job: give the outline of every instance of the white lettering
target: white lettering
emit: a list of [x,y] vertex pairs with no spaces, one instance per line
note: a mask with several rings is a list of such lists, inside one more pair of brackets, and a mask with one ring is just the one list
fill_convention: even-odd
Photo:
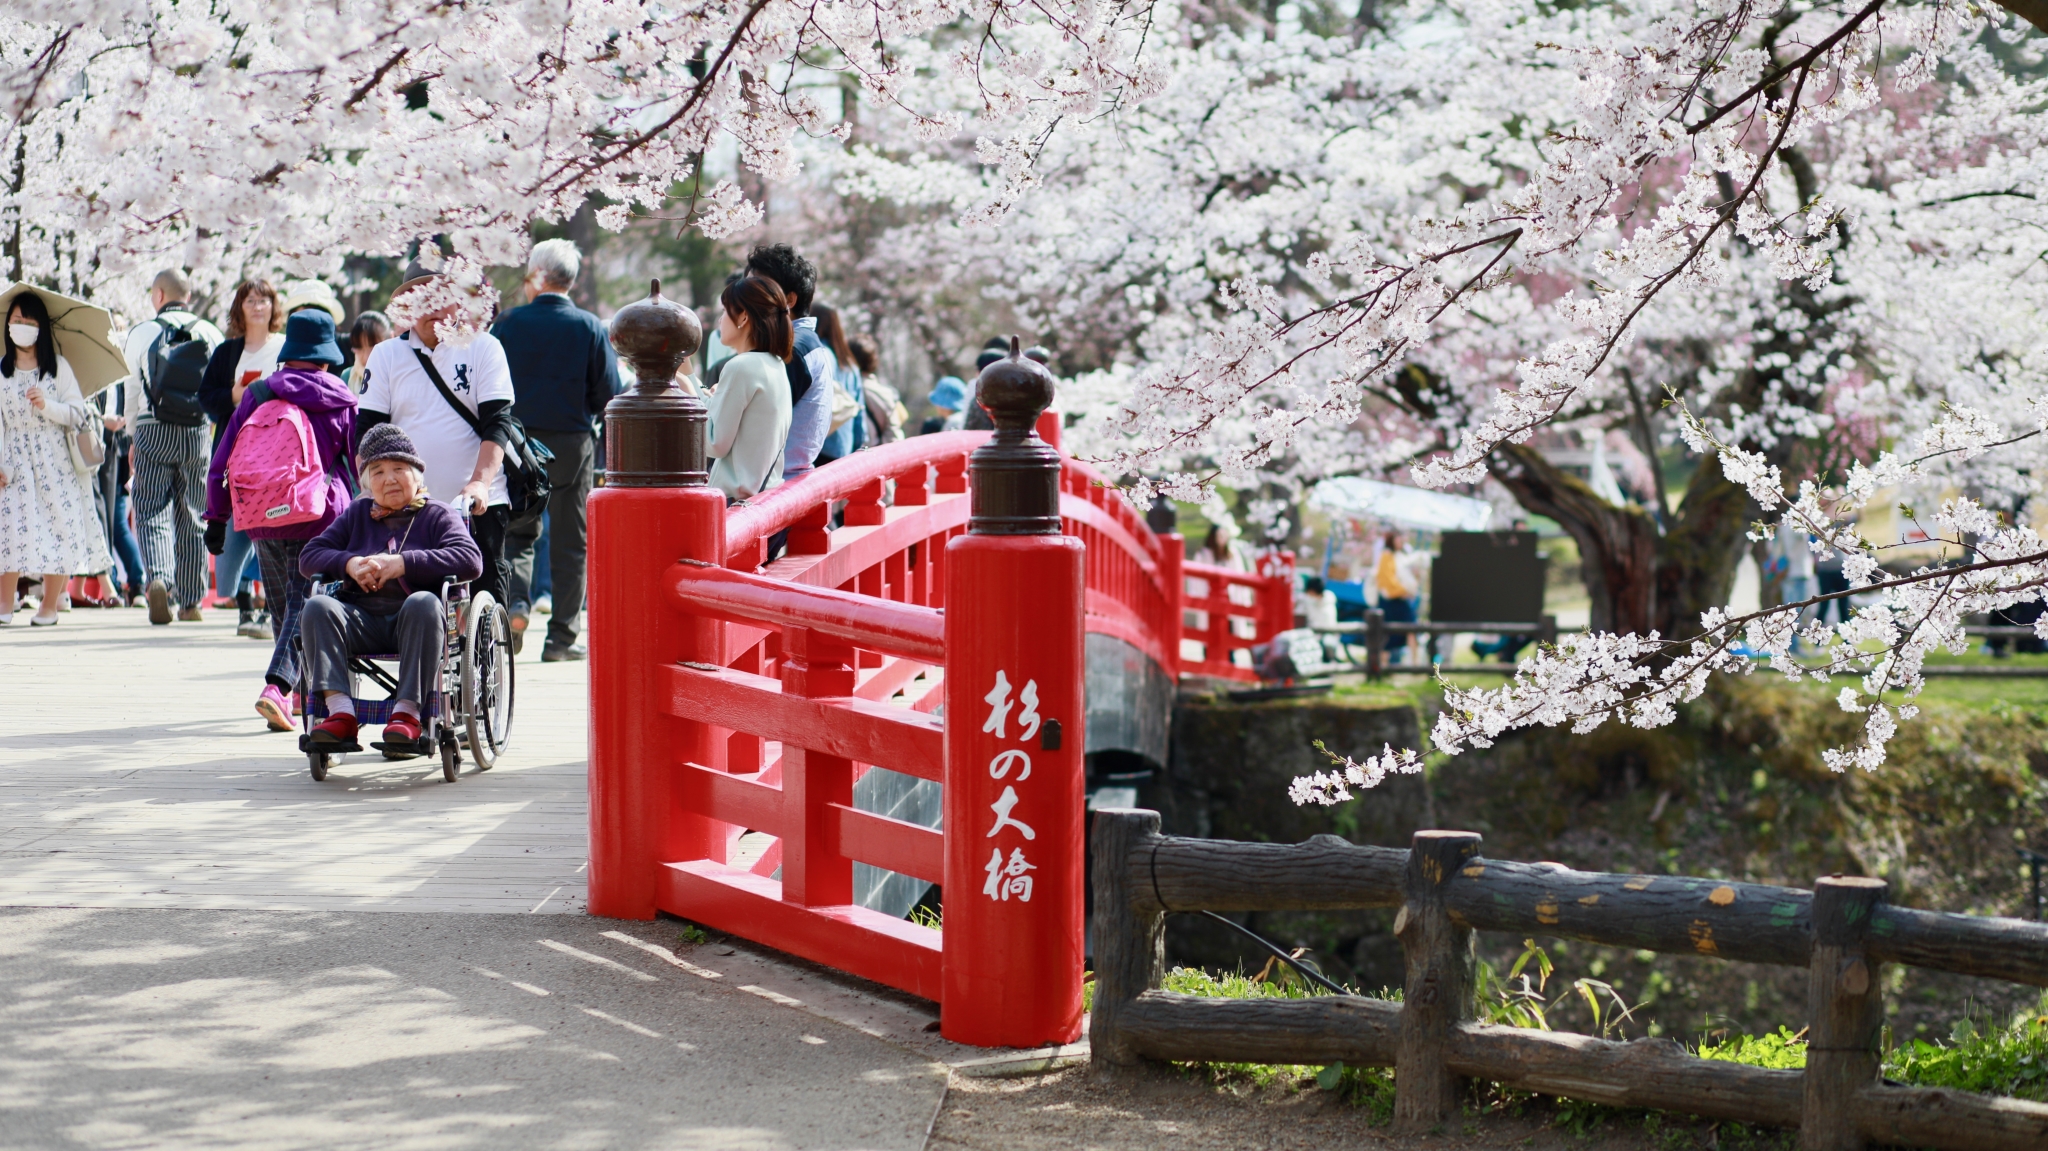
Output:
[[984,837],[993,838],[1006,826],[1013,827],[1019,831],[1027,841],[1035,840],[1035,830],[1010,814],[1020,801],[1014,787],[1006,786],[1002,794],[996,802],[991,805],[997,819],[995,824]]
[[1006,723],[1011,704],[1009,694],[1011,686],[1004,671],[999,669],[996,676],[995,685],[983,699],[992,707],[982,729],[984,733],[991,733],[1000,739],[1007,739]]
[[1028,741],[1036,736],[1042,720],[1037,711],[1038,697],[1035,679],[1027,682],[1019,698],[1024,708],[1017,717],[1021,730],[1018,739]]
[[1029,902],[1032,892],[1034,879],[1026,873],[1037,869],[1036,865],[1029,864],[1020,848],[1013,850],[1007,864],[1004,863],[1002,850],[998,847],[993,850],[991,858],[985,869],[988,877],[983,889],[986,896],[997,901],[1006,901],[1013,895],[1021,902]]
[[1027,753],[1017,749],[1010,749],[1000,753],[990,762],[989,771],[991,778],[999,780],[1004,779],[1012,767],[1022,766],[1016,781],[1021,782],[1029,778],[1031,771],[1031,762]]

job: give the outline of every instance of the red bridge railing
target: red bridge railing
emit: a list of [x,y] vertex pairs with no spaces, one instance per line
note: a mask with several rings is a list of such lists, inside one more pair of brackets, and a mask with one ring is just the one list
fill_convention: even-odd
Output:
[[[662,910],[941,1002],[944,1035],[989,1046],[1069,1042],[1079,1034],[1083,888],[1084,631],[1116,636],[1171,672],[1249,675],[1224,652],[1271,637],[1288,591],[1282,580],[1203,572],[1227,604],[1222,642],[1204,632],[1202,659],[1183,659],[1186,566],[1178,536],[1158,536],[1084,464],[1064,459],[1028,431],[1051,386],[1009,360],[1010,381],[982,381],[999,432],[928,435],[859,453],[731,509],[703,480],[701,407],[676,391],[642,386],[608,412],[608,486],[591,495],[591,912],[643,920]],[[853,900],[856,861],[942,886],[943,931],[862,907]],[[877,766],[942,786],[944,831],[860,809],[854,784]],[[774,837],[764,854],[746,862],[740,840],[748,831]],[[786,532],[783,553],[766,563],[771,540]]]

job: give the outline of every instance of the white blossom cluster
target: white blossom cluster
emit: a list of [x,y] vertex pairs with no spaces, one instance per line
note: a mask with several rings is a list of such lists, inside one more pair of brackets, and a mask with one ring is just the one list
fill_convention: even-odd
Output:
[[1336,770],[1295,777],[1290,786],[1290,798],[1297,804],[1335,805],[1353,799],[1351,788],[1368,789],[1375,787],[1391,774],[1415,774],[1422,771],[1421,759],[1413,750],[1405,749],[1398,751],[1385,744],[1380,755],[1367,757],[1363,762],[1326,751],[1319,740],[1316,746],[1337,763]]
[[533,219],[563,219],[595,194],[611,202],[600,222],[616,228],[634,211],[686,215],[713,237],[745,230],[761,217],[735,184],[703,181],[701,195],[672,203],[714,147],[736,141],[741,162],[773,181],[796,173],[799,138],[844,134],[812,93],[842,75],[941,139],[976,121],[986,150],[1006,156],[1007,183],[986,198],[999,209],[1029,183],[1029,159],[1052,122],[1156,93],[1164,76],[1141,60],[1152,1],[1040,0],[684,0],[656,5],[615,0],[211,0],[17,0],[0,11],[0,234],[6,240],[7,274],[111,296],[161,265],[185,265],[209,282],[261,260],[298,274],[331,274],[346,254],[401,255],[423,238],[442,235],[454,254],[481,265],[518,262]]

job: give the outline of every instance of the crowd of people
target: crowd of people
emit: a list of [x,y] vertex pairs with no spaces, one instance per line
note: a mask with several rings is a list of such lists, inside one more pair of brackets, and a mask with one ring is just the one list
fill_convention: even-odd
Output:
[[[597,421],[622,384],[604,322],[571,302],[583,256],[567,239],[536,243],[524,279],[525,301],[473,332],[455,321],[456,304],[429,311],[403,303],[446,299],[449,281],[417,263],[407,269],[388,309],[353,316],[325,283],[248,281],[235,288],[219,327],[195,311],[191,281],[177,268],[157,273],[148,291],[152,314],[123,340],[127,374],[88,396],[57,347],[46,301],[31,288],[11,293],[0,370],[0,626],[11,624],[23,587],[38,589],[29,626],[53,626],[68,606],[141,607],[154,627],[203,621],[210,596],[235,603],[237,633],[272,645],[254,708],[273,730],[291,731],[303,678],[323,699],[316,742],[352,744],[355,718],[335,684],[351,644],[376,643],[417,655],[435,577],[456,572],[507,608],[516,655],[539,605],[549,608],[542,661],[586,659],[581,635],[587,549],[585,503],[602,463]],[[702,373],[681,383],[704,396],[710,415],[711,482],[738,503],[835,460],[915,433],[989,426],[967,381],[947,375],[931,390],[932,415],[913,433],[902,397],[878,372],[879,342],[816,299],[817,269],[788,244],[755,247],[709,311]],[[419,678],[403,672],[391,741],[419,732]],[[1005,342],[991,339],[975,368],[1004,356]],[[315,579],[338,582],[337,595],[316,595]]]

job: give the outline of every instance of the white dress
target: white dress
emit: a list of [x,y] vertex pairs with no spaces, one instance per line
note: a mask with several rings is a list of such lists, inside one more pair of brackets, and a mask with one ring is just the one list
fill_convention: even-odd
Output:
[[[0,571],[87,575],[107,571],[111,565],[94,500],[95,473],[80,474],[74,466],[66,438],[92,416],[68,364],[60,358],[56,378],[30,373],[0,374],[0,471],[8,480],[0,490]],[[31,384],[39,384],[45,396],[45,410],[37,411],[25,397]]]

